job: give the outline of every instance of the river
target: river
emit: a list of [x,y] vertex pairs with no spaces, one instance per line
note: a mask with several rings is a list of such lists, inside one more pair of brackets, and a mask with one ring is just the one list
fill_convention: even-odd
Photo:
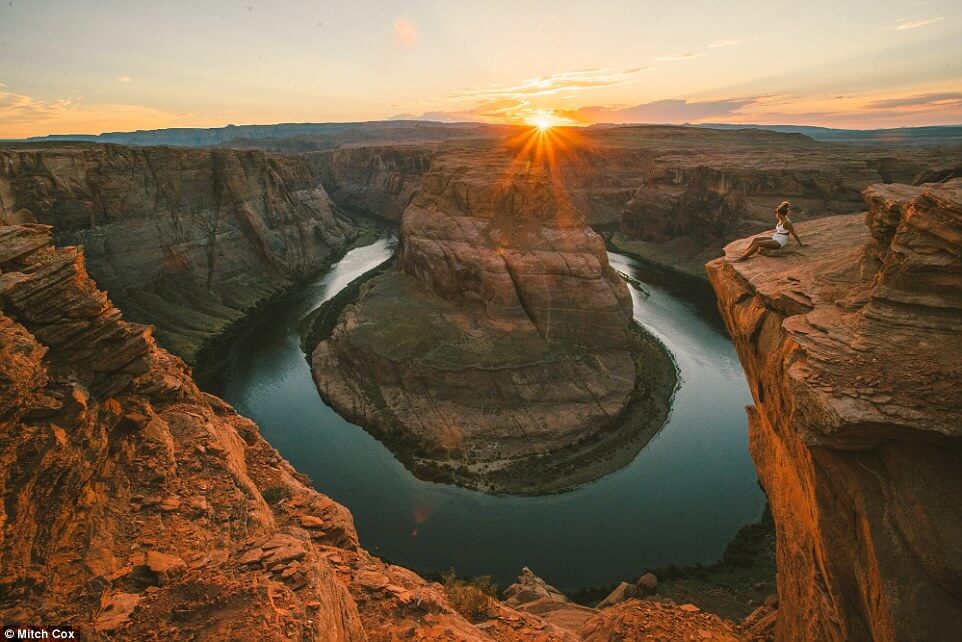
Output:
[[260,425],[263,436],[321,491],[352,510],[362,545],[384,559],[420,571],[455,569],[464,576],[491,575],[499,583],[511,582],[525,565],[562,590],[609,584],[640,574],[645,568],[715,561],[740,527],[759,518],[765,502],[748,451],[744,406],[752,402],[735,351],[719,320],[710,293],[610,252],[611,265],[641,282],[644,292],[631,286],[635,319],[663,340],[677,362],[680,382],[668,422],[629,465],[603,478],[564,493],[538,497],[494,496],[415,479],[378,440],[334,412],[318,395],[299,341],[298,326],[302,318],[359,276],[389,258],[396,244],[387,234],[373,244],[352,250],[321,278],[269,309],[232,342],[225,357],[226,368],[204,385]]

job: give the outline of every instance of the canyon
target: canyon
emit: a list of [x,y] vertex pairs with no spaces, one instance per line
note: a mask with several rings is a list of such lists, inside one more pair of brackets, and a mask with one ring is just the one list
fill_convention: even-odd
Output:
[[[870,186],[864,193],[869,212],[813,221],[797,226],[806,246],[739,263],[720,258],[706,267],[756,401],[749,411],[750,448],[775,517],[779,600],[778,640],[920,640],[953,639],[962,615],[962,432],[962,341],[962,178],[939,184]],[[728,259],[744,251],[744,240],[726,247]]]
[[157,346],[148,327],[128,322],[86,274],[83,254],[76,248],[52,246],[49,225],[0,226],[0,383],[0,492],[4,496],[0,524],[0,616],[7,626],[54,622],[72,627],[86,639],[223,639],[384,640],[602,640],[611,629],[624,636],[703,634],[721,640],[738,640],[743,629],[688,604],[678,605],[666,600],[621,604],[601,610],[575,605],[526,570],[520,581],[539,590],[514,590],[515,600],[502,603],[483,595],[483,610],[467,617],[454,608],[465,595],[379,559],[361,547],[348,510],[316,491],[261,437],[257,426],[223,401],[198,389],[183,361]]
[[[385,143],[383,132],[320,140],[313,130],[225,141],[231,148],[163,148],[62,142],[0,145],[0,618],[6,623],[64,622],[91,639],[203,639],[426,640],[793,639],[949,639],[962,615],[960,334],[962,313],[962,190],[956,146],[832,145],[794,134],[635,126],[566,133],[553,164],[535,163],[514,129],[411,132]],[[634,457],[663,422],[675,377],[663,346],[632,324],[627,284],[608,262],[605,244],[691,277],[733,240],[706,269],[755,401],[748,411],[751,451],[775,521],[778,594],[739,624],[647,592],[641,578],[594,607],[575,603],[528,570],[499,599],[485,598],[483,614],[465,615],[461,588],[428,580],[363,547],[348,509],[317,491],[263,438],[257,425],[196,384],[193,377],[215,363],[219,342],[384,225],[371,215],[401,223],[395,262],[357,282],[313,320],[310,360],[318,389],[342,414],[365,424],[423,477],[495,492],[542,493],[599,477]],[[770,208],[784,197],[803,209],[793,215],[806,245],[732,264],[751,234],[770,227]],[[184,144],[210,141],[187,131]]]

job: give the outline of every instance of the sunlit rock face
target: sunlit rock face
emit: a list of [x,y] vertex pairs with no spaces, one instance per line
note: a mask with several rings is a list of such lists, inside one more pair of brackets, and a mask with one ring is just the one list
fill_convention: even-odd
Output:
[[[451,150],[433,161],[420,190],[402,217],[396,268],[365,285],[356,304],[348,307],[330,337],[317,346],[311,360],[320,393],[339,411],[386,440],[416,473],[489,490],[536,492],[598,477],[603,467],[624,465],[625,453],[602,466],[596,447],[612,448],[598,432],[619,423],[632,400],[646,399],[648,423],[660,425],[675,375],[662,350],[632,329],[630,296],[623,280],[609,266],[603,240],[588,228],[544,158],[528,155],[524,147],[496,146]],[[635,351],[643,352],[647,367],[658,371],[658,378],[639,385]],[[643,440],[637,430],[626,451],[636,452]],[[564,461],[564,469],[547,465],[552,456]],[[573,464],[578,455],[586,458],[581,467]]]
[[0,150],[0,223],[36,222],[53,225],[53,234],[58,243],[83,245],[89,271],[134,320],[156,325],[159,342],[194,364],[203,349],[251,311],[320,271],[347,248],[357,232],[355,223],[334,213],[317,171],[306,158],[253,151],[108,146],[60,143],[10,146]]
[[402,220],[398,267],[444,298],[482,304],[490,317],[524,318],[548,341],[571,341],[581,344],[627,345],[625,334],[631,303],[626,284],[609,266],[603,240],[588,228],[583,216],[574,207],[558,177],[553,177],[548,166],[530,168],[530,160],[518,161],[498,152],[487,156],[450,155],[443,165],[426,177],[418,198],[408,207]]
[[[868,214],[832,217],[797,226],[806,245],[734,264],[719,259],[706,267],[744,367],[756,405],[748,410],[751,449],[776,522],[779,602],[778,633],[779,640],[918,640],[953,639],[962,613],[962,318],[962,178],[941,184],[872,186],[865,191]],[[725,248],[729,258],[743,251],[746,241],[738,241]]]

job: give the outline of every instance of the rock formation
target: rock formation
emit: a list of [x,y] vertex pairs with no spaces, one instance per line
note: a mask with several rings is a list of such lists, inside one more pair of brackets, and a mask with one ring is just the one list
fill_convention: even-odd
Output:
[[539,492],[586,481],[626,464],[663,421],[674,382],[673,368],[661,347],[631,322],[631,300],[626,285],[608,264],[603,240],[590,230],[547,168],[520,169],[504,149],[482,155],[473,149],[450,152],[434,161],[420,191],[402,217],[397,267],[366,284],[356,304],[348,307],[330,337],[312,351],[313,372],[321,394],[342,414],[387,441],[416,474],[494,491]]
[[618,600],[616,604],[601,604],[595,609],[573,603],[525,567],[515,583],[505,589],[505,604],[521,612],[536,615],[560,628],[577,632],[578,638],[587,642],[662,640],[714,640],[718,642],[738,642],[744,640],[763,640],[768,639],[753,620],[746,621],[750,628],[727,621],[713,614],[703,612],[693,604],[677,604],[654,594],[640,599],[630,598]]
[[10,145],[0,148],[0,223],[51,223],[57,243],[83,246],[91,274],[133,320],[157,325],[157,339],[167,348],[194,364],[205,347],[253,310],[328,266],[357,235],[357,223],[334,213],[314,166],[303,157],[273,156],[257,151],[138,148],[83,144]]
[[[750,447],[776,523],[779,612],[776,637],[781,640],[938,640],[957,637],[962,614],[962,248],[962,178],[940,184],[870,186],[864,193],[868,214],[826,218],[796,226],[806,244],[736,264],[720,259],[708,264],[707,271],[747,375],[755,404],[749,411]],[[743,251],[745,240],[726,247],[729,258]]]

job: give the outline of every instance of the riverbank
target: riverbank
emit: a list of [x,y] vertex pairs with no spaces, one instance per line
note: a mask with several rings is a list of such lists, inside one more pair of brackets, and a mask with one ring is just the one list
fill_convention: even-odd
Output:
[[[767,505],[759,521],[744,525],[725,548],[723,556],[713,563],[703,564],[672,565],[647,569],[635,576],[624,578],[629,583],[636,583],[641,576],[652,572],[658,579],[657,595],[681,603],[692,603],[704,610],[735,620],[742,620],[776,591],[775,576],[776,571],[774,522]],[[593,607],[615,590],[617,583],[594,587],[586,587],[570,593],[570,598],[577,603]]]

